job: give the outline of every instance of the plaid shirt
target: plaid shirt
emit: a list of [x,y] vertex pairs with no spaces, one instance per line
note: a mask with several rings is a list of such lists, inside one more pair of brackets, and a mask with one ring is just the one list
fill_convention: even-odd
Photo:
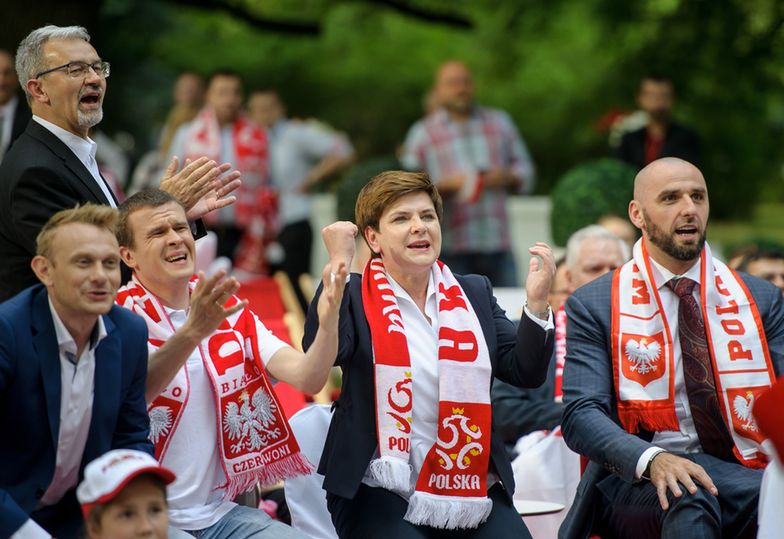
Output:
[[[404,145],[402,162],[406,169],[426,172],[437,186],[442,177],[461,173],[468,175],[492,169],[509,169],[518,180],[518,192],[530,194],[534,185],[535,168],[527,149],[509,116],[502,111],[477,106],[468,122],[453,122],[445,109],[440,109],[414,124],[409,131]],[[459,202],[452,197],[444,197],[443,251],[448,254],[508,252],[510,245],[504,190],[484,189],[476,203],[468,204]]]

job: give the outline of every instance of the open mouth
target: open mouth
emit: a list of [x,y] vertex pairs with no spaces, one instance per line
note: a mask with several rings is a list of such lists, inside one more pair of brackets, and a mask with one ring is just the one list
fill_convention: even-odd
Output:
[[696,225],[684,225],[675,229],[676,235],[684,239],[690,239],[698,236],[699,230]]
[[89,107],[95,107],[100,105],[101,99],[101,94],[97,92],[87,92],[81,96],[79,101],[81,105],[86,105]]
[[187,255],[185,254],[178,254],[165,258],[166,262],[175,264],[180,263],[187,261]]
[[425,250],[429,248],[431,244],[428,241],[424,240],[420,240],[422,241],[417,241],[409,244],[407,248],[418,250]]

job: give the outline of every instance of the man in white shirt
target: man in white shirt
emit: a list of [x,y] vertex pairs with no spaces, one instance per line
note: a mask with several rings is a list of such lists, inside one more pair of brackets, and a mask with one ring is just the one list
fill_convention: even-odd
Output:
[[[16,58],[16,71],[34,117],[0,163],[0,259],[0,300],[6,299],[36,282],[28,264],[35,253],[35,238],[44,223],[59,210],[73,207],[79,203],[92,202],[116,207],[117,200],[99,171],[95,158],[96,143],[88,137],[89,130],[100,122],[103,116],[102,108],[110,67],[89,43],[90,36],[82,26],[59,27],[51,25],[34,30],[20,43]],[[233,203],[234,198],[225,196],[239,185],[238,173],[220,176],[230,165],[217,166],[214,161],[204,158],[188,165],[179,174],[174,174],[177,164],[173,162],[162,179],[162,186],[182,199],[189,209],[189,218],[195,220],[207,212]]]
[[147,369],[146,328],[141,320],[113,304],[120,278],[120,256],[114,233],[117,211],[107,206],[87,204],[76,209],[60,211],[45,225],[37,240],[37,254],[31,264],[41,282],[0,305],[0,451],[0,536],[16,539],[76,538],[82,526],[82,516],[74,493],[86,464],[111,449],[126,448],[152,452],[144,396]]
[[289,276],[302,308],[306,312],[311,298],[305,296],[298,284],[299,276],[310,272],[313,236],[310,224],[311,198],[309,191],[312,187],[350,166],[354,158],[354,150],[346,135],[314,120],[303,121],[287,119],[285,107],[275,90],[254,91],[249,97],[247,105],[249,114],[257,124],[267,129],[270,145],[270,166],[272,183],[278,192],[281,229],[276,239],[283,249],[284,257],[279,267]]
[[711,254],[705,239],[709,210],[707,185],[701,173],[694,165],[677,158],[660,158],[638,173],[628,213],[633,224],[643,232],[629,263],[575,291],[565,304],[568,321],[564,378],[563,436],[570,448],[592,460],[584,474],[574,504],[559,532],[560,537],[587,537],[591,529],[607,537],[754,537],[761,472],[766,463],[759,432],[750,413],[755,398],[772,384],[775,374],[784,372],[784,305],[780,291],[768,282],[743,274],[738,275]]
[[149,190],[138,193],[121,204],[118,236],[122,260],[134,270],[134,279],[120,290],[117,302],[140,315],[146,321],[149,332],[150,357],[147,393],[151,423],[151,436],[158,458],[176,473],[177,479],[168,490],[172,537],[230,538],[303,538],[303,534],[269,518],[264,512],[235,504],[231,499],[260,482],[266,484],[309,471],[311,465],[303,459],[266,374],[312,395],[323,387],[337,352],[337,320],[347,271],[344,264],[334,268],[334,278],[325,267],[325,291],[318,307],[321,331],[307,354],[298,352],[273,335],[234,293],[240,288],[235,278],[194,276],[194,243],[182,205],[162,190]]

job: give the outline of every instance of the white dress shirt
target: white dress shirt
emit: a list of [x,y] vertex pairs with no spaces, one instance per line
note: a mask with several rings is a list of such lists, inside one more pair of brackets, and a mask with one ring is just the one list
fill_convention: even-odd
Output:
[[[412,373],[412,422],[409,459],[412,469],[409,493],[413,492],[418,477],[427,454],[436,441],[438,428],[439,379],[438,340],[438,319],[437,294],[431,271],[426,294],[425,315],[410,296],[390,275],[386,274],[398,303],[409,348]],[[554,328],[552,312],[546,321],[533,316],[526,307],[525,314],[545,330]],[[373,487],[380,487],[367,470],[362,482]],[[498,479],[493,474],[489,474],[488,487]]]
[[32,119],[48,130],[60,140],[71,150],[87,169],[93,177],[106,198],[111,207],[116,208],[117,206],[114,195],[105,181],[100,174],[95,156],[97,149],[96,143],[90,138],[82,138],[38,116],[33,115]]
[[675,389],[674,399],[675,411],[680,427],[679,431],[663,431],[654,433],[652,441],[654,446],[643,452],[636,466],[636,477],[640,479],[651,457],[664,450],[677,453],[696,453],[702,450],[690,409],[683,371],[681,348],[678,329],[678,314],[679,296],[666,285],[671,279],[684,277],[691,279],[697,283],[692,292],[699,304],[700,298],[700,264],[696,263],[683,275],[676,275],[671,272],[651,258],[652,277],[657,287],[662,303],[663,312],[670,315],[667,320],[673,342],[674,385]]
[[[61,384],[61,395],[60,418],[54,475],[50,484],[40,501],[39,507],[53,505],[60,501],[65,492],[77,485],[79,470],[88,436],[92,416],[94,389],[95,351],[99,343],[107,334],[102,317],[99,318],[88,345],[76,359],[77,345],[49,300],[49,306],[55,329],[59,349]],[[31,519],[30,518],[10,539],[30,539],[49,538],[50,534]]]

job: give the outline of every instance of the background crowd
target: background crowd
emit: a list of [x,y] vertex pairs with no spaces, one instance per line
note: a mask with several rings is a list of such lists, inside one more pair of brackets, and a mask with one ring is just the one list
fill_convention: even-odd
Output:
[[[233,332],[253,332],[265,372],[311,394],[322,386],[337,343],[334,327],[345,274],[353,262],[360,272],[371,253],[357,237],[358,253],[338,269],[330,255],[331,268],[309,278],[329,283],[310,311],[326,329],[317,334],[311,319],[307,358],[270,335],[263,341],[244,313],[248,302],[231,299],[242,282],[250,283],[280,271],[288,277],[301,312],[307,311],[314,291],[307,285],[314,240],[311,197],[314,192],[336,190],[352,203],[380,161],[365,162],[369,143],[346,122],[334,122],[342,131],[308,115],[296,116],[288,113],[282,88],[270,84],[247,86],[255,77],[224,63],[208,70],[194,63],[175,78],[170,111],[158,119],[162,128],[148,135],[154,146],[145,153],[102,132],[101,116],[85,128],[82,115],[74,120],[92,145],[81,150],[38,121],[70,147],[100,188],[97,201],[120,208],[119,252],[124,272],[133,268],[137,277],[127,287],[127,307],[149,317],[151,363],[162,378],[146,397],[152,408],[156,395],[175,401],[181,397],[166,383],[182,366],[186,396],[202,367],[183,366],[199,354],[213,354],[215,373],[207,369],[200,391],[207,395],[209,384],[248,384],[243,402],[268,385],[264,373],[241,373],[238,379],[227,377],[218,352],[212,352],[211,337],[227,320]],[[494,287],[520,287],[528,274],[511,252],[508,200],[543,190],[537,182],[538,156],[524,122],[508,112],[479,101],[474,66],[458,59],[433,64],[430,83],[422,85],[420,116],[388,151],[384,167],[426,172],[445,199],[437,254],[456,274],[485,274]],[[493,390],[494,423],[513,457],[521,448],[512,448],[522,436],[558,427],[562,415],[565,324],[564,297],[628,260],[639,233],[622,211],[603,211],[576,221],[553,279],[548,285],[550,310],[524,310],[522,317],[549,319],[544,331],[555,331],[555,349],[545,383],[539,389],[523,390],[497,383]],[[708,172],[716,169],[716,155],[722,152],[711,135],[676,119],[678,88],[668,73],[641,71],[633,93],[636,110],[607,116],[605,155],[617,158],[630,197],[636,173],[660,158],[679,157]],[[20,89],[12,50],[0,52],[0,171],[6,192],[27,184],[23,155],[32,151],[28,141],[13,146],[27,126],[31,113],[48,120],[67,113],[42,83]],[[54,260],[55,255],[35,243],[36,234],[60,202],[42,191],[40,208],[7,207],[0,249],[5,258],[2,300],[39,280],[46,285],[52,271],[45,261],[29,270],[29,257]],[[770,281],[784,293],[784,247],[760,236],[717,255],[732,267]],[[117,67],[103,57],[86,65],[66,64],[24,76],[37,80],[56,72],[73,81],[83,77],[88,90],[78,92],[78,108],[93,112],[112,100],[106,80]],[[149,264],[153,241],[135,242],[160,234],[189,235],[191,224],[202,243],[166,251],[165,264],[185,264],[177,278],[161,285]],[[211,516],[193,510],[193,493],[176,492],[175,524],[191,531],[234,509],[212,500]],[[195,332],[188,309],[189,293],[219,307],[208,324]],[[187,327],[192,342],[163,347],[154,335],[154,325],[169,317],[172,333]],[[56,500],[58,488],[72,481],[73,469],[62,470],[59,449],[54,484],[36,496]],[[76,358],[106,337],[102,322],[75,343]],[[165,438],[178,426],[180,416],[157,425],[156,457],[168,448]],[[284,348],[288,366],[308,358],[319,372],[279,366]],[[156,493],[175,476],[163,467],[154,472]],[[228,474],[228,489],[233,498],[246,476]],[[41,223],[25,222],[22,228],[12,220],[21,213],[43,217]],[[214,491],[215,477],[200,477],[197,490]],[[156,314],[151,314],[144,296],[164,298]],[[192,262],[207,272],[189,286]],[[84,422],[68,423],[77,439],[85,435]],[[724,210],[726,215],[751,211],[752,198],[743,210]],[[135,221],[122,221],[135,212],[149,212]],[[81,406],[77,396],[63,397],[63,402]],[[285,415],[270,420],[286,430]],[[55,116],[41,108],[47,98]],[[218,470],[214,456],[203,460]],[[148,188],[161,186],[158,199]],[[97,229],[114,227],[90,221]],[[195,432],[203,428],[195,425],[182,428]],[[755,190],[776,193],[775,187]],[[265,390],[274,403],[274,391]]]

